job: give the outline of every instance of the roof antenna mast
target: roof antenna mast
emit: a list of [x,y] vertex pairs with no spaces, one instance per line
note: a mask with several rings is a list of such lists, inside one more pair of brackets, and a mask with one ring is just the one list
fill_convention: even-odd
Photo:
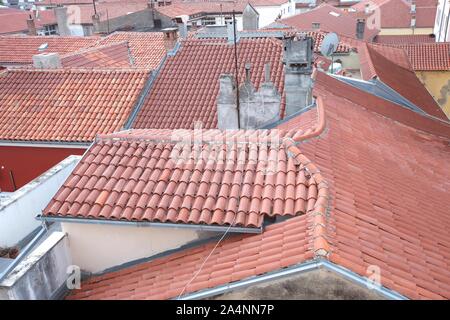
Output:
[[237,40],[236,23],[235,12],[234,8],[232,12],[232,16],[233,22],[232,20],[233,25],[234,41],[234,47],[235,63],[236,83],[237,84],[236,97],[237,114],[238,120],[238,129],[240,129],[240,110],[239,83],[239,74],[238,63],[237,44]]

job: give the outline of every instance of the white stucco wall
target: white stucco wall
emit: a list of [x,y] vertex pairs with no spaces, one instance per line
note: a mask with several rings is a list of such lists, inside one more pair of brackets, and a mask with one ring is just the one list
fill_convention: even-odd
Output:
[[254,6],[256,10],[259,14],[259,27],[262,28],[274,22],[281,12],[281,18],[285,18],[295,14],[295,5],[294,1],[290,2],[287,2],[279,6]]
[[38,246],[16,266],[0,284],[0,300],[26,300],[35,299],[44,300],[52,298],[55,294],[65,283],[68,276],[67,269],[71,264],[66,235],[61,232],[53,232]]
[[81,157],[79,156],[70,156],[58,164],[7,197],[0,202],[0,247],[11,247],[15,245],[27,236],[42,223],[34,218],[42,211],[69,175]]
[[82,270],[95,273],[100,272],[106,269],[131,261],[151,256],[168,250],[177,248],[192,241],[209,236],[209,235],[192,229],[182,228],[148,227],[142,227],[118,225],[77,223],[70,222],[68,223],[62,223],[62,229],[67,233],[73,264],[79,266]]

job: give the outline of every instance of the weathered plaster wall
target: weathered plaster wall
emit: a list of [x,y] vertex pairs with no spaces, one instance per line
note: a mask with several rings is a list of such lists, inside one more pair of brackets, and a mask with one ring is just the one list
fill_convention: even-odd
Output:
[[67,268],[71,263],[71,259],[69,254],[67,238],[63,232],[54,232],[22,261],[8,276],[0,285],[0,299],[7,299],[14,300],[18,299],[23,300],[37,299],[41,300],[50,299],[64,285],[67,278]]
[[311,271],[259,284],[213,297],[214,300],[263,300],[267,299],[288,300],[351,300],[373,300],[383,299],[383,297],[371,289],[356,284],[331,271],[323,269],[319,269]]
[[438,103],[448,117],[450,118],[450,71],[439,71],[427,72],[421,71],[416,73],[418,77],[422,82]]
[[135,30],[144,30],[148,31],[154,27],[153,16],[151,9],[147,9],[132,13],[115,18],[110,19],[106,21],[103,21],[98,24],[94,23],[94,32],[105,33],[111,33],[117,30],[122,30],[126,29]]
[[80,159],[80,156],[70,156],[62,161],[40,176],[10,195],[5,199],[0,201],[0,247],[12,247],[26,237],[42,223],[35,219],[36,215],[41,213],[52,197],[64,182]]

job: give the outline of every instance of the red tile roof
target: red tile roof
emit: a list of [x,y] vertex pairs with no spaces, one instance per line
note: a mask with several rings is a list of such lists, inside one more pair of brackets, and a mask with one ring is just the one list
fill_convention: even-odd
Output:
[[47,53],[52,53],[56,52],[62,55],[94,45],[99,39],[98,37],[76,37],[68,36],[66,37],[56,36],[0,36],[0,64],[32,64],[32,56],[41,53],[38,49],[42,44],[48,44],[48,48],[44,50]]
[[234,10],[242,13],[247,3],[221,2],[210,2],[206,1],[204,2],[177,2],[170,5],[158,7],[158,6],[155,7],[155,11],[170,18],[174,18],[181,15],[185,15],[192,16],[197,14],[206,13],[216,13],[220,14],[221,12],[225,13],[226,12],[230,13]]
[[[363,0],[352,7],[358,11],[358,12],[354,15],[373,19],[382,28],[411,28],[411,19],[413,15],[411,13],[411,1],[401,0]],[[416,6],[416,11],[415,15],[416,19],[416,28],[433,28],[434,26],[438,0],[415,0]],[[364,12],[366,5],[370,3],[371,13],[367,15]]]
[[394,52],[395,50],[384,48],[379,45],[366,44],[359,52],[361,63],[361,69],[362,75],[365,80],[369,80],[376,77],[428,114],[444,120],[448,120],[445,114],[431,95],[420,81],[412,70],[405,68],[408,63],[406,55],[403,58],[403,64],[399,62],[401,55],[394,53],[389,56],[383,55],[383,52]]
[[0,73],[0,140],[40,141],[89,142],[93,140],[96,134],[113,132],[122,128],[137,100],[148,76],[148,72],[133,70],[101,70],[66,69],[62,70],[17,70]]
[[[134,128],[166,128],[170,129],[187,128],[193,128],[196,121],[201,121],[204,129],[217,128],[216,103],[219,87],[219,76],[223,73],[234,73],[235,66],[234,61],[234,47],[221,40],[186,40],[179,51],[174,57],[169,57],[157,78],[144,104],[132,126]],[[244,66],[246,62],[252,63],[251,72],[251,80],[257,89],[263,79],[263,69],[265,63],[271,63],[272,80],[279,92],[283,92],[284,74],[282,60],[282,42],[274,39],[255,39],[249,40],[241,39],[238,44],[239,76],[240,81],[244,80],[245,70]]]
[[129,51],[128,42],[119,42],[114,44],[94,47],[94,48],[85,49],[62,56],[61,61],[64,68],[128,68],[132,66],[132,60]]
[[[193,224],[255,228],[261,228],[265,216],[297,216],[313,209],[317,197],[317,184],[295,157],[289,156],[288,149],[281,140],[286,136],[277,131],[230,131],[225,133],[218,130],[195,131],[183,130],[174,131],[153,129],[130,131],[103,137],[92,146],[63,186],[43,212],[44,216],[170,223]],[[199,139],[201,143],[197,145],[192,144]],[[287,136],[295,136],[295,132]]]
[[166,50],[164,44],[164,34],[161,32],[115,32],[100,40],[98,45],[106,45],[126,41],[129,47],[130,53],[133,59],[133,66],[140,68],[156,69],[165,55],[166,55]]
[[[104,1],[96,3],[96,10],[101,22],[120,17],[132,13],[148,9],[148,1],[133,0],[123,1],[117,0],[115,1]],[[68,11],[70,24],[93,24],[92,17],[95,13],[92,3],[82,5],[66,5]]]
[[401,46],[406,52],[414,70],[419,71],[450,71],[450,43],[423,43],[421,44],[415,44],[403,45]]
[[435,43],[435,39],[436,40],[434,35],[377,35],[377,36],[374,41],[381,44],[400,45],[414,44],[425,43]]
[[[320,73],[316,82],[316,93],[323,98],[324,114],[319,112],[318,119],[323,119],[324,129],[317,131],[320,135],[305,141],[298,148],[297,159],[309,169],[323,194],[316,203],[316,209],[305,214],[270,226],[260,235],[240,235],[224,240],[214,249],[214,242],[187,249],[113,272],[93,277],[82,283],[81,289],[72,291],[68,299],[165,299],[223,285],[281,269],[320,257],[332,261],[366,278],[369,265],[381,267],[381,285],[413,299],[450,299],[450,218],[448,214],[450,199],[447,195],[450,185],[450,173],[447,169],[450,158],[450,124],[427,118],[393,104],[383,111],[375,104],[370,104],[368,109],[347,99],[360,94],[363,104],[372,99],[370,95],[352,89],[344,95],[340,87],[342,82]],[[317,113],[313,109],[280,126],[283,129],[294,129],[311,122],[317,127]],[[421,131],[421,121],[414,124],[420,128],[411,127],[390,118],[393,110],[396,118],[406,121],[420,118],[432,123],[446,138]],[[327,211],[327,215],[317,214],[319,200]],[[334,87],[339,93],[345,97],[334,95]],[[422,129],[430,129],[427,124]]]
[[56,18],[52,10],[44,11],[29,11],[9,9],[0,8],[0,34],[28,33],[27,20],[31,14],[35,19],[35,25],[38,30],[42,28],[47,25],[56,25]]
[[[320,23],[317,29],[326,32],[334,32],[341,36],[356,39],[356,31],[357,19],[338,8],[336,8],[327,4],[323,4],[309,11],[302,13],[283,19],[277,21],[276,24],[280,24],[290,26],[302,31],[311,31],[314,29],[313,24]],[[364,34],[364,40],[370,41],[377,35],[378,30],[374,29],[370,29],[366,26]]]

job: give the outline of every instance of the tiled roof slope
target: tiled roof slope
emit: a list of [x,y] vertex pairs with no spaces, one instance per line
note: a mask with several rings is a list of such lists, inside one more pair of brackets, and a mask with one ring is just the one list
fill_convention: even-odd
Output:
[[158,5],[155,9],[157,12],[170,18],[174,18],[181,15],[185,15],[192,16],[197,14],[206,13],[219,13],[224,12],[230,13],[234,10],[237,12],[242,12],[246,5],[246,3],[224,2],[210,2],[207,1],[203,2],[176,2],[170,5],[158,7]]
[[401,46],[406,52],[414,70],[419,71],[450,71],[450,43],[424,43],[422,44],[415,44],[403,45]]
[[102,70],[64,69],[59,70],[17,70],[0,73],[0,140],[42,141],[85,142],[91,142],[97,133],[110,133],[120,129],[128,118],[141,92],[145,82],[148,77],[148,72],[132,70]]
[[[290,26],[302,31],[313,31],[313,23],[320,23],[318,30],[329,32],[334,32],[341,36],[344,36],[349,38],[356,39],[356,27],[357,19],[338,8],[336,8],[327,4],[322,4],[312,10],[279,20],[275,23]],[[364,41],[370,41],[378,34],[378,30],[374,29],[370,29],[366,26],[364,33]]]
[[[328,219],[310,213],[268,226],[261,235],[244,236],[240,235],[222,241],[189,286],[185,287],[213,249],[214,243],[187,249],[110,273],[93,277],[82,283],[81,290],[73,290],[68,299],[160,299],[175,298],[182,292],[189,293],[231,283],[314,259],[318,248],[326,249],[328,259],[364,277],[368,275],[367,268],[374,265],[381,267],[381,285],[413,299],[450,299],[450,218],[448,214],[450,200],[447,196],[450,185],[450,172],[447,165],[450,159],[449,132],[442,138],[403,124],[360,106],[329,91],[340,82],[322,74],[316,81],[316,93],[323,98],[326,127],[319,136],[306,141],[299,146],[303,154],[296,156],[306,165],[311,167],[319,186],[327,186],[330,193],[327,197]],[[306,122],[316,126],[313,109],[281,125],[281,129],[293,129]],[[313,242],[314,234],[319,228],[327,242]],[[423,117],[398,106],[406,117]],[[440,121],[431,120],[438,126],[444,126]]]
[[[132,126],[134,128],[162,128],[166,129],[193,128],[196,121],[201,121],[204,129],[217,128],[216,104],[219,88],[219,76],[223,73],[235,73],[234,52],[234,47],[223,40],[202,40],[196,39],[184,41],[181,50],[174,56],[168,58],[157,78],[144,104]],[[282,60],[282,42],[274,39],[255,39],[249,40],[241,39],[237,46],[239,70],[239,81],[242,82],[245,76],[245,63],[251,62],[251,80],[257,89],[263,80],[264,72],[263,73],[264,64],[271,63],[271,78],[279,92],[283,93],[284,74]]]
[[0,63],[11,64],[17,63],[20,64],[32,64],[32,56],[41,53],[38,49],[42,44],[49,44],[45,52],[50,53],[56,52],[62,55],[94,45],[99,39],[98,37],[82,37],[68,36],[66,37],[58,36],[0,36]]
[[415,44],[424,43],[435,43],[436,38],[434,36],[428,35],[377,35],[376,39],[375,37],[375,42],[382,44],[399,45]]
[[[411,1],[403,0],[363,0],[352,7],[357,10],[356,16],[365,17],[369,20],[374,20],[374,23],[379,24],[381,28],[411,28],[411,20],[412,16],[411,11]],[[434,26],[437,8],[437,0],[415,0],[416,7],[416,11],[415,15],[416,19],[416,28],[433,28]],[[372,11],[368,16],[364,13],[365,7],[368,3]]]
[[132,65],[132,61],[129,52],[128,42],[120,42],[115,44],[100,46],[88,49],[81,50],[74,53],[68,54],[61,57],[61,62],[64,68],[130,68]]
[[[412,70],[409,70],[400,65],[399,61],[392,61],[380,53],[376,45],[366,44],[364,48],[359,52],[362,65],[361,69],[364,80],[370,80],[375,76],[387,85],[396,91],[405,98],[430,115],[444,120],[448,120],[445,114],[431,95],[420,81]],[[401,54],[394,57],[397,59],[401,58]],[[405,55],[404,59],[408,60]]]
[[288,155],[288,149],[283,143],[279,133],[266,130],[249,132],[233,131],[224,133],[218,130],[196,131],[191,138],[191,132],[184,130],[171,131],[150,129],[115,134],[99,139],[83,158],[68,179],[43,212],[44,216],[172,223],[261,228],[265,216],[296,216],[312,210],[317,198],[317,184],[305,171],[303,166],[295,158]]
[[98,45],[109,45],[126,41],[129,47],[130,53],[133,59],[133,66],[137,68],[141,68],[156,69],[167,52],[164,45],[164,36],[162,32],[116,32],[103,38],[99,41]]
[[27,19],[31,16],[35,18],[35,25],[37,30],[41,29],[45,26],[50,25],[56,25],[56,19],[53,10],[39,11],[32,11],[18,10],[6,8],[0,8],[0,34],[4,34],[27,33],[28,31]]

